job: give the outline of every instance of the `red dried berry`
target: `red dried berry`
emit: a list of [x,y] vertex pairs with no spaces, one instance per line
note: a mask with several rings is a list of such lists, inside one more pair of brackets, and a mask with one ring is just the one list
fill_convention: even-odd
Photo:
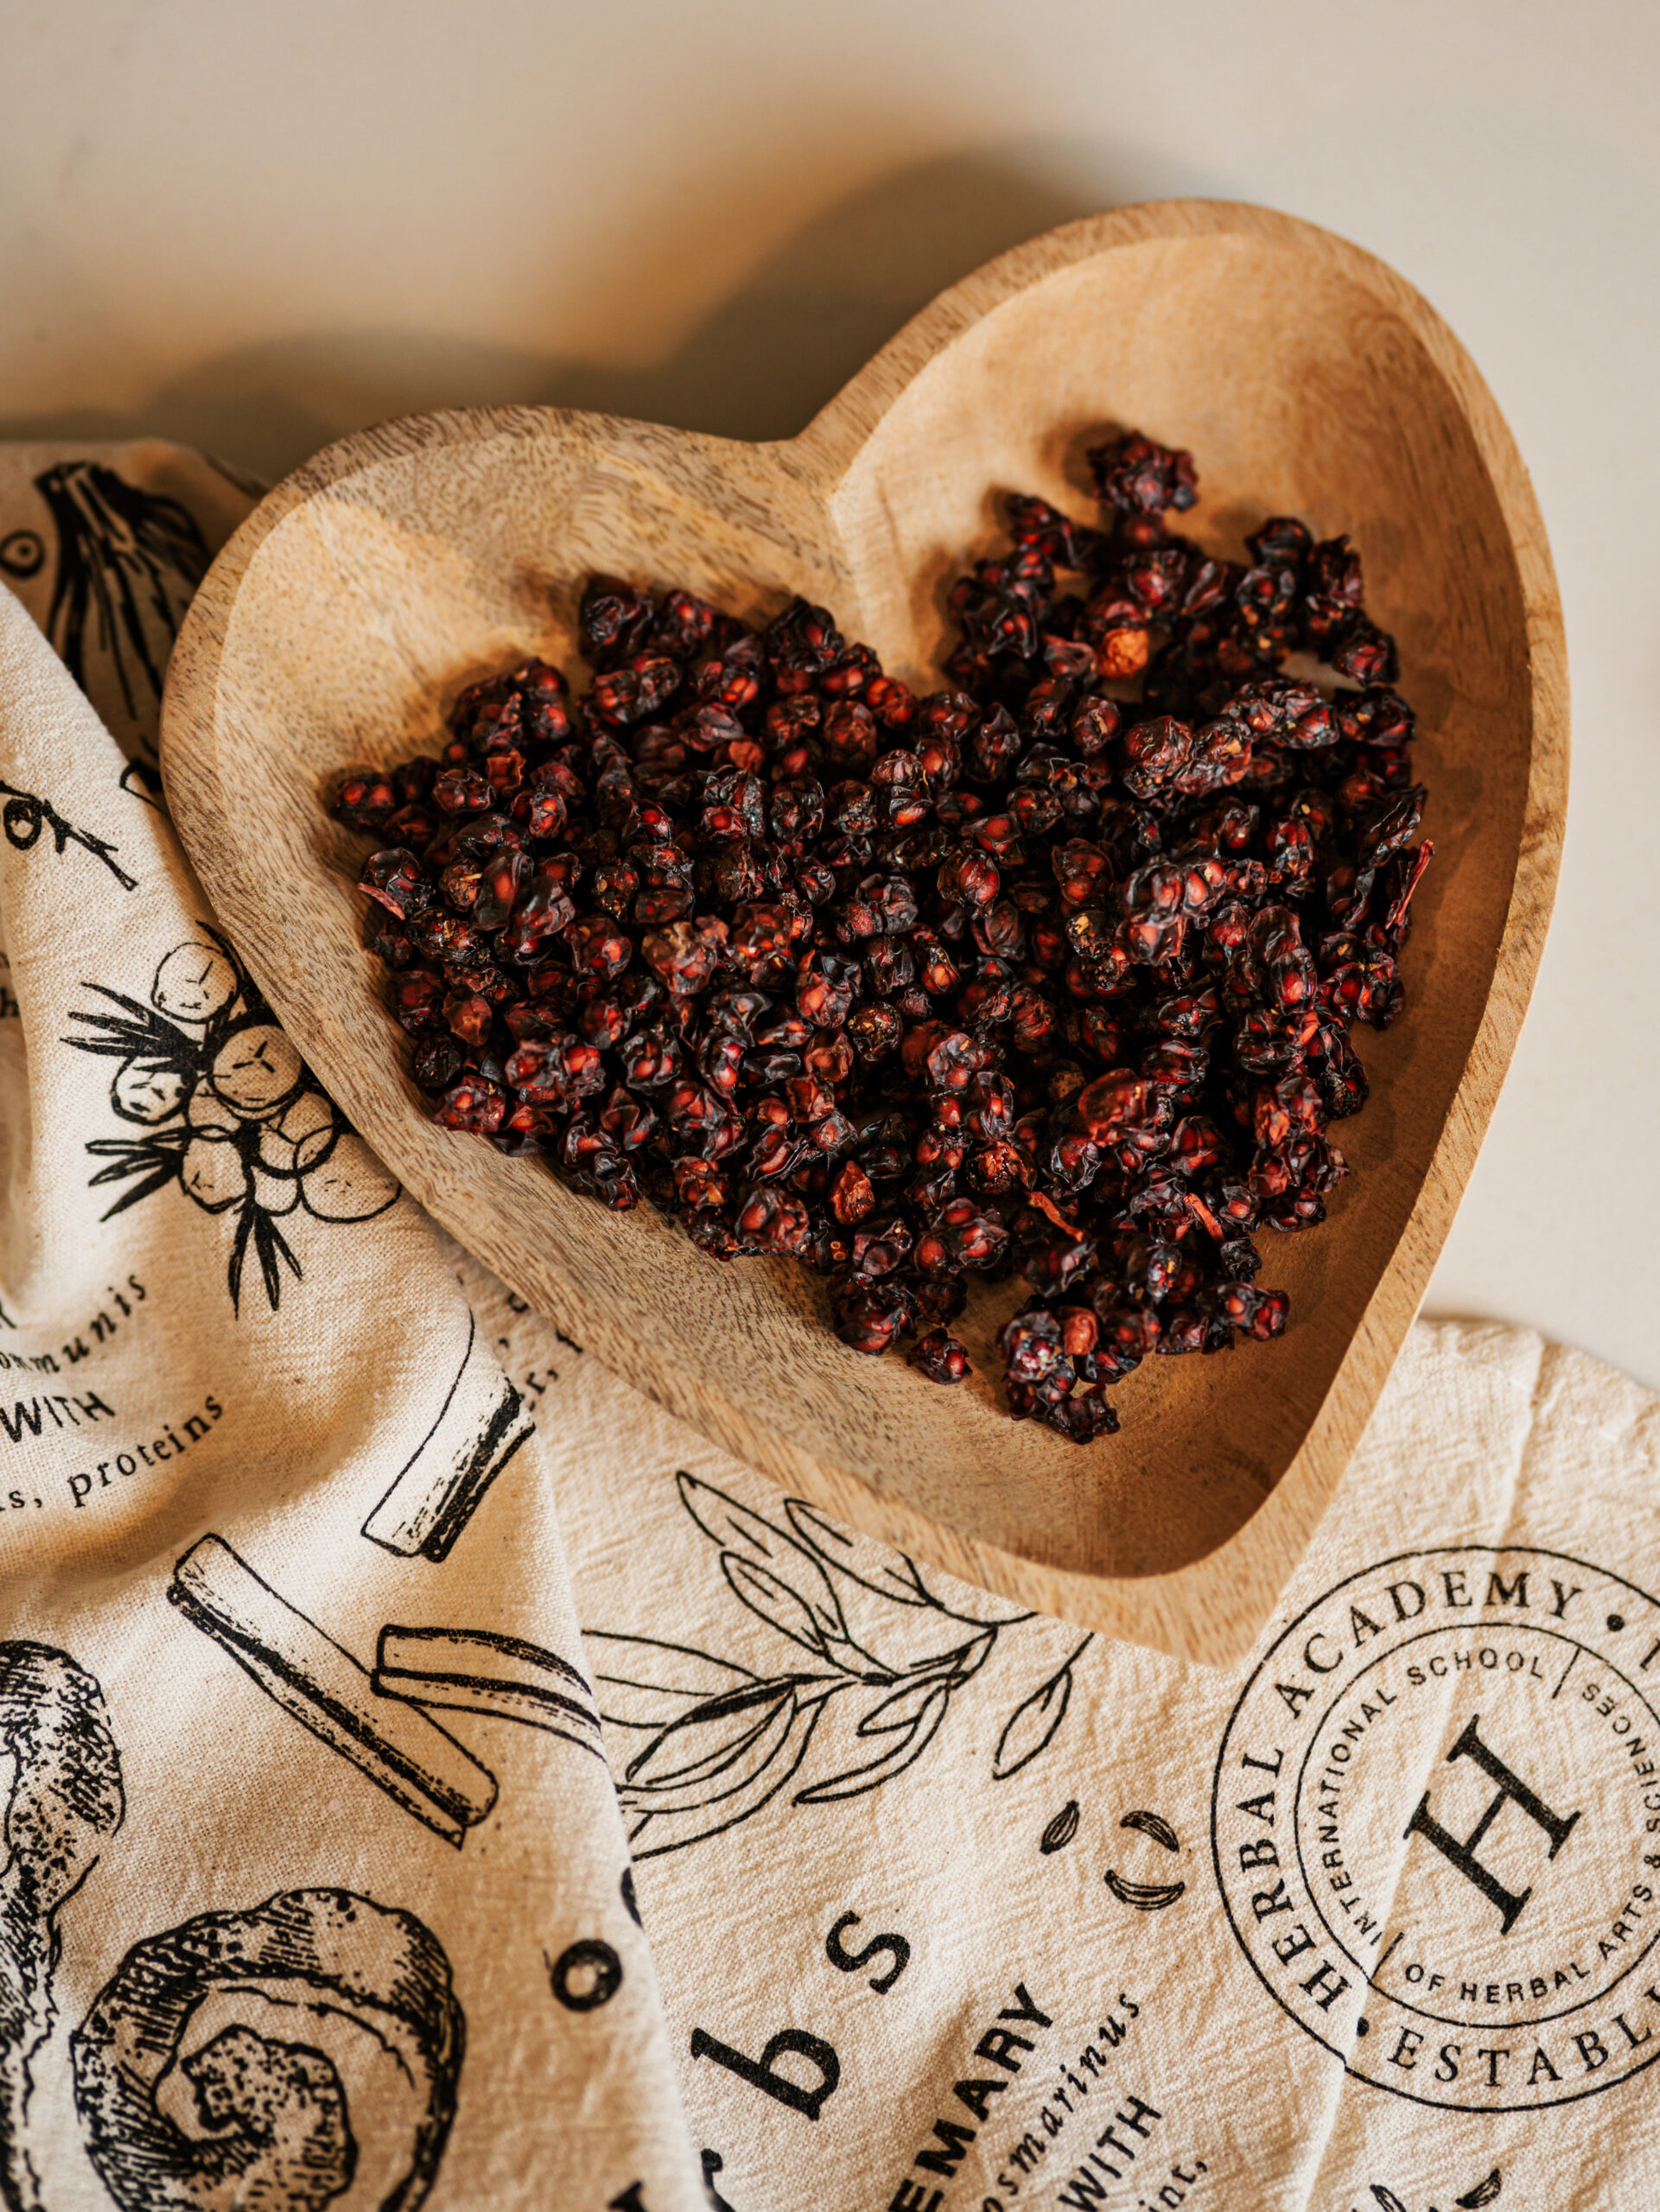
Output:
[[943,1328],[937,1328],[919,1339],[906,1355],[907,1363],[935,1382],[949,1385],[960,1382],[971,1373],[966,1346]]

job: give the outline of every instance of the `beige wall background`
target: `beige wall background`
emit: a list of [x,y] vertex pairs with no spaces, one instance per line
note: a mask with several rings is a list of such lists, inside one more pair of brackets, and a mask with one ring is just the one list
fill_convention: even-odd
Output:
[[1660,361],[1660,9],[1652,0],[1381,0],[1345,8],[1326,0],[0,0],[0,436],[165,433],[270,479],[344,430],[412,409],[510,399],[591,407],[749,438],[792,434],[913,309],[987,257],[1052,224],[1120,202],[1190,193],[1268,202],[1345,233],[1394,264],[1446,314],[1485,370],[1535,474],[1564,588],[1577,737],[1566,868],[1541,982],[1504,1098],[1430,1295],[1430,1310],[1530,1322],[1660,1385],[1660,641],[1654,576],[1660,468],[1653,397]]

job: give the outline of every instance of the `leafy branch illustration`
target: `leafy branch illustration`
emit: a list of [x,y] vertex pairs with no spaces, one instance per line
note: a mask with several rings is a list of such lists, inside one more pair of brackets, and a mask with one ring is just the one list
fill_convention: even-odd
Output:
[[79,1051],[119,1061],[109,1090],[114,1113],[144,1134],[90,1140],[88,1154],[106,1162],[91,1178],[91,1187],[125,1185],[101,1217],[107,1220],[175,1184],[205,1212],[236,1214],[226,1275],[233,1310],[239,1312],[249,1254],[257,1261],[270,1310],[279,1307],[284,1268],[298,1281],[302,1265],[278,1222],[298,1209],[321,1221],[351,1222],[371,1218],[395,1202],[399,1189],[316,1084],[227,938],[205,923],[200,938],[173,947],[156,969],[147,1002],[97,983],[82,984],[117,1010],[70,1011],[88,1032],[63,1040]]
[[62,855],[72,841],[99,859],[125,891],[134,889],[137,881],[120,867],[116,859],[117,846],[68,822],[46,797],[26,791],[5,780],[0,780],[0,792],[5,802],[0,811],[0,826],[9,843],[16,849],[27,852],[37,843],[43,830],[50,830],[57,855]]
[[[958,1695],[1010,1629],[1035,1618],[1020,1611],[987,1617],[957,1610],[931,1587],[914,1560],[841,1529],[800,1498],[783,1501],[783,1526],[684,1471],[676,1477],[681,1502],[693,1523],[714,1547],[729,1594],[801,1655],[768,1674],[683,1644],[647,1636],[588,1630],[601,1710],[608,1726],[647,1738],[626,1765],[618,1788],[636,1858],[661,1854],[723,1832],[759,1812],[801,1777],[789,1801],[798,1805],[827,1804],[866,1795],[906,1770],[924,1754]],[[1064,1719],[1076,1662],[1091,1639],[1086,1636],[1058,1671],[1014,1709],[1000,1737],[994,1774],[1014,1774],[1046,1748]],[[836,1732],[842,1748],[814,1772],[809,1757]]]

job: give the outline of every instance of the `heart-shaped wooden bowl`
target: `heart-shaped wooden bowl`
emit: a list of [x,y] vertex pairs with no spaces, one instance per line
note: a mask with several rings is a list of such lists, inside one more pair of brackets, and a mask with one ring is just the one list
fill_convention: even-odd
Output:
[[[1538,510],[1511,436],[1471,361],[1424,301],[1387,267],[1322,231],[1249,206],[1180,201],[1123,210],[1045,235],[957,284],[918,316],[795,441],[759,447],[557,410],[474,410],[395,423],[334,445],[270,494],[222,552],[188,614],[167,683],[162,764],[175,817],[219,916],[322,1081],[423,1205],[510,1284],[621,1375],[733,1452],[855,1527],[1038,1609],[1212,1663],[1240,1655],[1262,1625],[1332,1492],[1415,1310],[1491,1114],[1534,977],[1558,867],[1567,764],[1566,678],[1558,599]],[[1264,1280],[1292,1292],[1285,1338],[1224,1357],[1150,1361],[1117,1391],[1123,1433],[1083,1450],[1004,1415],[984,1377],[942,1391],[898,1361],[856,1357],[829,1332],[824,1286],[791,1262],[714,1264],[650,1208],[614,1216],[524,1162],[429,1123],[359,931],[356,845],[324,817],[323,794],[339,768],[429,748],[459,687],[530,651],[569,664],[581,582],[595,569],[694,588],[746,616],[805,593],[911,681],[935,682],[947,579],[998,538],[997,493],[1021,487],[1084,512],[1080,450],[1107,425],[1134,426],[1196,452],[1202,502],[1184,525],[1229,550],[1265,514],[1292,512],[1362,549],[1372,612],[1398,639],[1437,848],[1405,957],[1409,1014],[1381,1039],[1362,1033],[1372,1099],[1341,1139],[1357,1169],[1313,1236],[1268,1238]],[[1015,1288],[983,1291],[969,1319],[982,1355]]]

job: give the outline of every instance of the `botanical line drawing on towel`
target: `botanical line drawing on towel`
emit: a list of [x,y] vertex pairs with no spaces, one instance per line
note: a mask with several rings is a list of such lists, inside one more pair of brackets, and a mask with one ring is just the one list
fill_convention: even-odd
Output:
[[521,1394],[503,1371],[468,1309],[468,1331],[460,1362],[433,1422],[361,1527],[364,1537],[396,1554],[441,1562],[447,1558],[495,1479],[532,1433],[535,1425],[525,1412]]
[[[1502,2177],[1500,2170],[1495,2167],[1482,2181],[1452,2201],[1460,2212],[1477,2212],[1495,2202],[1502,2192]],[[1373,2183],[1371,2186],[1371,2193],[1380,2212],[1408,2212],[1408,2208],[1396,2194],[1383,2183]],[[1436,2212],[1436,2207],[1429,2205],[1426,2212]]]
[[125,1808],[120,1763],[99,1682],[66,1653],[42,1643],[20,1640],[0,1643],[0,1747],[15,1768],[5,1811],[5,1861],[0,1871],[0,2199],[10,2212],[41,2212],[40,2185],[26,2147],[34,2056],[49,2037],[56,2017],[53,1990],[60,1940],[58,1915],[98,1862],[103,1845],[120,1827]]
[[492,1630],[389,1624],[380,1630],[372,1685],[378,1695],[401,1699],[420,1707],[454,1710],[515,1721],[563,1738],[603,1759],[599,1740],[600,1719],[588,1684],[579,1671],[559,1656],[525,1639]]
[[37,844],[43,829],[50,831],[56,854],[61,856],[73,842],[99,859],[124,890],[136,889],[137,881],[117,863],[117,846],[68,822],[45,796],[27,791],[0,779],[0,828],[14,850],[29,851]]
[[[371,2147],[390,2170],[379,2212],[416,2212],[436,2176],[455,2115],[466,2025],[443,1947],[417,1916],[344,1890],[313,1889],[277,1893],[248,1911],[209,1911],[138,1942],[129,1951],[71,2039],[75,2100],[94,2166],[121,2212],[255,2203],[274,2212],[318,2212],[350,2186]],[[235,2018],[198,2050],[179,2056],[194,2017],[216,2000],[233,2007],[251,1996],[265,2033]],[[194,2096],[199,2132],[187,2133],[158,2093],[176,2067]],[[268,2026],[277,2005],[295,2025],[279,2036]],[[353,2066],[352,2044],[372,2063]],[[374,2071],[376,2052],[393,2062]]]
[[[608,1726],[646,1735],[645,1746],[626,1761],[617,1786],[637,1860],[703,1840],[753,1816],[796,1778],[816,1747],[821,1756],[790,1802],[811,1806],[866,1794],[902,1772],[925,1752],[954,1700],[1012,1630],[1040,1618],[1015,1609],[985,1616],[953,1610],[910,1558],[840,1529],[803,1499],[782,1500],[783,1526],[683,1470],[676,1477],[681,1501],[694,1524],[716,1548],[720,1571],[736,1601],[809,1657],[766,1674],[714,1653],[646,1636],[585,1628],[601,1714]],[[1036,1759],[1052,1743],[1066,1713],[1076,1665],[1093,1639],[1088,1635],[1009,1713],[998,1739],[993,1777],[1005,1780]],[[829,1715],[847,1722],[838,1758],[822,1758]]]
[[108,1162],[91,1177],[91,1186],[127,1185],[102,1217],[105,1221],[175,1184],[202,1211],[236,1216],[227,1272],[232,1306],[239,1314],[245,1267],[251,1248],[257,1259],[270,1310],[279,1306],[284,1268],[298,1281],[303,1268],[278,1220],[297,1211],[324,1223],[349,1224],[372,1218],[396,1203],[401,1190],[316,1083],[226,938],[204,923],[198,936],[174,945],[158,963],[146,1003],[102,984],[82,982],[118,1011],[70,1012],[92,1033],[62,1040],[80,1051],[120,1060],[109,1090],[115,1114],[145,1130],[142,1137],[92,1139],[86,1150]]
[[177,499],[137,487],[103,463],[85,460],[55,464],[34,480],[51,513],[58,540],[57,567],[45,630],[77,685],[86,691],[94,661],[112,669],[129,717],[137,724],[153,715],[180,621],[209,563],[208,546],[193,515]]
[[358,1768],[406,1811],[459,1849],[466,1831],[487,1817],[497,1796],[496,1777],[420,1710],[400,1698],[378,1696],[368,1669],[267,1583],[223,1540],[210,1533],[177,1561],[167,1597],[193,1626],[218,1643],[268,1696],[324,1745]]

